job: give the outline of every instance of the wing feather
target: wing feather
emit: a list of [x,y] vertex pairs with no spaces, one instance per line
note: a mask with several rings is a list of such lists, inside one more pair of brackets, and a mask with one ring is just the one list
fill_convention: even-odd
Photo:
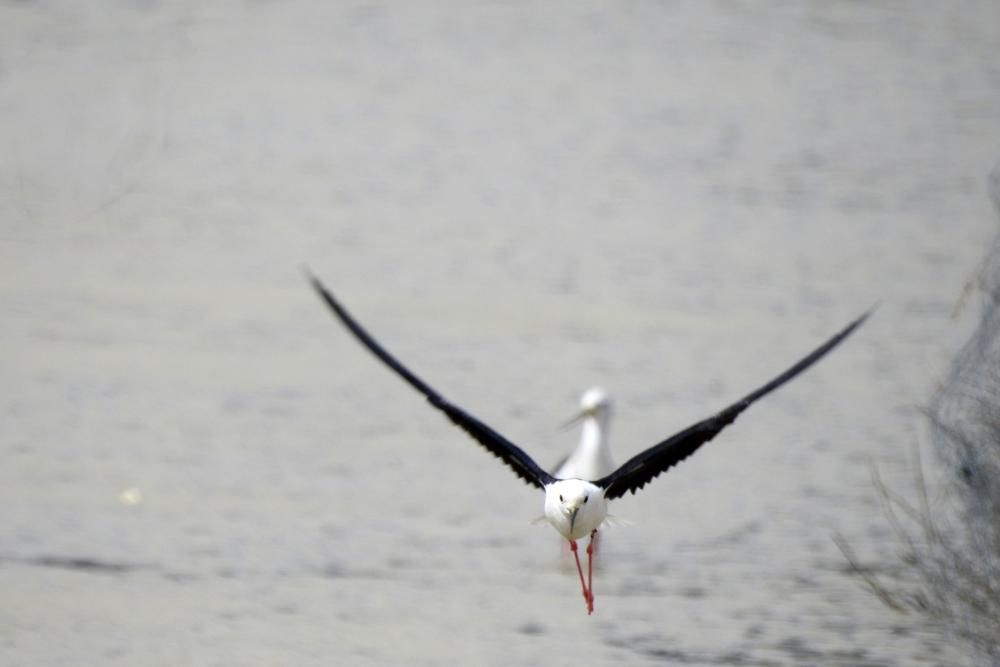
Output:
[[523,480],[541,489],[556,479],[540,467],[520,448],[480,420],[445,398],[404,366],[373,338],[351,315],[316,277],[309,275],[310,283],[331,310],[362,345],[427,399],[431,405],[441,411],[454,423],[507,465]]
[[593,483],[605,489],[605,497],[609,499],[618,498],[629,492],[634,493],[656,477],[690,456],[705,443],[711,440],[730,424],[753,403],[792,379],[815,363],[837,346],[865,321],[872,311],[868,311],[781,374],[735,403],[706,419],[696,423],[633,457],[608,476]]

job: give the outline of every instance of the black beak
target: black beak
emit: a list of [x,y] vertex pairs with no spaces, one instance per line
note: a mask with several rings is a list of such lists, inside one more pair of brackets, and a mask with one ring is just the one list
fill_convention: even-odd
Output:
[[559,426],[561,429],[565,429],[577,424],[587,417],[591,415],[591,411],[587,410],[581,410],[580,412]]

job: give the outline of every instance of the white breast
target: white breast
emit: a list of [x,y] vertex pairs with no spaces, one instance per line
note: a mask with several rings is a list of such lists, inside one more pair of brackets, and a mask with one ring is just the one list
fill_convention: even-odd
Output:
[[607,502],[604,496],[603,489],[589,482],[574,479],[556,481],[545,487],[545,517],[554,528],[567,540],[576,540],[585,537],[598,528],[607,516]]

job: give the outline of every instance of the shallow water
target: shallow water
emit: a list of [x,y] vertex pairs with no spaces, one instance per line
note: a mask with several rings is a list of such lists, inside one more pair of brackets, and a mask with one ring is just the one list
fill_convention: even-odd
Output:
[[[971,323],[956,303],[995,227],[985,184],[998,147],[1000,12],[993,2],[790,6],[784,3],[550,4],[540,7],[414,3],[106,4],[8,2],[0,8],[0,350],[0,504],[0,663],[33,665],[436,664],[586,664],[791,665],[956,665],[965,659],[917,618],[893,615],[851,578],[832,537],[842,533],[867,557],[894,553],[868,474],[873,461],[891,483],[907,484],[922,404]],[[596,613],[589,618],[551,529],[531,526],[542,500],[363,352],[329,317],[302,278],[307,263],[375,333],[427,380],[549,464],[574,444],[576,434],[556,430],[586,386],[602,383],[616,399],[613,445],[619,460],[706,415],[770,377],[876,301],[879,312],[855,337],[809,373],[754,408],[703,452],[611,510],[632,525],[607,530],[596,576]]]

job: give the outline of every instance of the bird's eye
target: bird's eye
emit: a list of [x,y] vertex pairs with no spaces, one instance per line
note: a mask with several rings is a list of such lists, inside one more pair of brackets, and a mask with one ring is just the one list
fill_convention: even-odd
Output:
[[563,496],[560,493],[559,497],[559,501],[561,502],[564,502]]
[[583,503],[587,503],[587,502],[589,498],[589,496],[585,496],[584,499]]

